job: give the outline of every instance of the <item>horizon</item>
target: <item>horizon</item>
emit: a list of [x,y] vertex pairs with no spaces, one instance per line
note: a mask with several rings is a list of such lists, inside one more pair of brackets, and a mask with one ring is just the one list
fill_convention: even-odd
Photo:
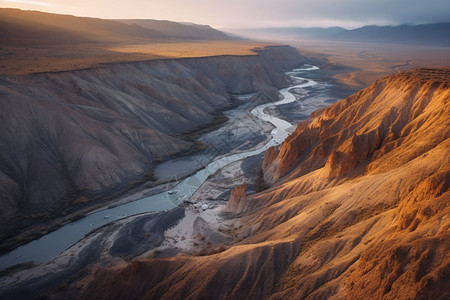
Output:
[[180,0],[171,0],[161,3],[153,1],[131,0],[124,5],[118,0],[111,1],[101,0],[92,1],[87,4],[80,3],[74,4],[67,0],[0,0],[0,8],[13,8],[59,14],[106,19],[144,19],[161,20],[182,23],[191,23],[208,25],[218,29],[253,29],[276,28],[318,28],[341,27],[347,29],[353,29],[365,26],[383,26],[416,25],[436,23],[447,23],[450,18],[450,8],[447,2],[442,0],[432,0],[432,3],[415,0],[399,0],[394,3],[386,1],[366,1],[362,3],[355,0],[345,0],[338,3],[331,0],[326,0],[311,4],[304,1],[282,0],[275,3],[270,0],[251,0],[244,3],[233,0],[225,3],[214,1],[197,0],[193,3],[186,3]]

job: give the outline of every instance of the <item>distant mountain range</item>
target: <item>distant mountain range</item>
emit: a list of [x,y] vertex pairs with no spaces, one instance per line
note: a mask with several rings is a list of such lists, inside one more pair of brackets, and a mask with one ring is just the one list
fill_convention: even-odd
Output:
[[417,44],[443,46],[450,46],[450,23],[437,23],[433,24],[413,25],[387,26],[367,26],[352,30],[345,30],[326,37],[327,38],[343,41],[355,41],[381,43],[406,44]]
[[248,29],[242,29],[230,30],[231,33],[241,35],[245,37],[283,40],[290,39],[301,39],[324,40],[355,42],[362,42],[392,44],[427,45],[436,46],[450,46],[450,22],[448,23],[440,23],[416,25],[384,26],[366,26],[352,30],[348,30],[340,27],[318,28],[305,28],[297,27]]
[[231,39],[231,37],[206,25],[184,24],[168,21],[146,20],[108,20],[47,13],[36,11],[27,11],[16,9],[0,8],[0,44],[11,46],[16,45],[21,46],[45,44],[46,45],[53,45],[87,43],[118,43],[143,42],[179,39],[186,40],[216,40]]
[[226,30],[227,32],[244,37],[250,38],[271,39],[281,39],[304,38],[315,38],[327,36],[339,33],[346,31],[346,29],[341,27],[318,28],[318,27],[305,28],[301,27],[283,27],[279,28],[251,28],[229,29]]
[[281,28],[233,29],[227,30],[229,34],[215,29],[207,25],[201,25],[190,23],[181,23],[163,20],[127,19],[110,20],[94,18],[78,17],[73,16],[6,8],[0,8],[0,43],[7,46],[52,45],[90,43],[136,43],[153,41],[176,40],[228,40],[240,37],[270,40],[288,40],[299,39],[378,43],[389,44],[425,45],[436,46],[450,46],[450,22],[418,25],[382,26],[367,26],[350,30],[340,27],[317,28],[285,27]]

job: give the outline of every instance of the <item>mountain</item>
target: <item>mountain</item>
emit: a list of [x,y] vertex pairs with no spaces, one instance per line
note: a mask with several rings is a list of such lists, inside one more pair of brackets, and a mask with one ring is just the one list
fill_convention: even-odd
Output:
[[206,25],[184,24],[166,21],[138,20],[118,21],[47,13],[36,11],[27,11],[16,9],[0,8],[0,75],[21,75],[35,73],[74,70],[96,67],[106,64],[121,62],[132,62],[165,58],[211,56],[218,55],[247,55],[252,54],[251,49],[266,46],[256,42],[246,41],[236,38],[231,38],[225,34]]
[[226,30],[232,33],[250,38],[281,40],[294,40],[298,39],[355,42],[393,44],[398,44],[432,46],[450,46],[450,23],[436,23],[434,24],[411,25],[389,26],[366,26],[355,29],[349,30],[340,27],[318,28],[297,28],[293,27],[275,28],[241,29],[234,29]]
[[268,39],[276,40],[295,39],[314,39],[335,34],[346,31],[346,29],[339,27],[333,27],[323,28],[313,27],[309,28],[299,27],[284,27],[280,28],[252,28],[232,29],[228,29],[224,31],[229,32],[234,34],[242,36],[251,38]]
[[92,18],[78,17],[67,15],[54,14],[35,11],[25,11],[17,9],[0,8],[0,42],[4,45],[10,46],[15,45],[19,46],[24,45],[32,46],[47,45],[73,44],[91,42],[96,43],[107,42],[112,43],[148,40],[164,38],[165,35],[155,30],[150,29],[135,25],[129,25],[114,21]]
[[184,138],[183,134],[214,123],[214,116],[233,104],[230,94],[252,93],[280,88],[288,84],[283,72],[306,61],[294,48],[280,46],[257,50],[254,55],[173,59],[114,64],[74,71],[32,74],[20,76],[0,76],[0,125],[3,129],[0,134],[0,236],[3,245],[20,243],[23,239],[20,235],[37,228],[36,224],[57,224],[56,218],[68,216],[89,206],[104,203],[106,197],[119,191],[128,189],[138,182],[156,180],[151,176],[153,167],[159,161],[198,150],[198,143],[193,139]]
[[427,45],[434,46],[450,46],[450,23],[437,23],[435,24],[409,25],[391,26],[366,26],[351,30],[339,32],[325,37],[328,39],[343,41],[376,43],[395,44]]
[[231,39],[228,35],[207,25],[185,24],[167,21],[149,20],[109,20],[47,13],[36,11],[25,11],[17,9],[0,8],[0,43],[11,45],[38,45],[43,44],[48,45],[65,43],[74,44],[83,42],[104,43],[118,43],[158,41],[169,39],[194,40],[227,40]]
[[[232,299],[445,299],[450,296],[448,281],[450,274],[450,191],[450,126],[450,68],[437,69],[419,69],[378,80],[369,87],[312,115],[310,120],[300,123],[295,131],[279,148],[272,148],[267,152],[263,165],[264,177],[273,186],[260,193],[246,196],[241,185],[232,194],[231,204],[226,207],[230,223],[236,224],[229,234],[235,243],[217,251],[164,258],[141,258],[129,263],[95,268],[79,285],[82,289],[81,299],[115,299],[132,297],[142,299],[197,298]],[[218,245],[212,242],[209,249],[217,249]]]
[[231,39],[231,37],[222,32],[215,29],[207,25],[201,25],[189,23],[179,23],[170,21],[162,20],[144,20],[138,19],[134,20],[120,19],[116,21],[130,25],[137,25],[141,27],[157,31],[164,35],[168,37],[182,39],[205,40],[226,40]]

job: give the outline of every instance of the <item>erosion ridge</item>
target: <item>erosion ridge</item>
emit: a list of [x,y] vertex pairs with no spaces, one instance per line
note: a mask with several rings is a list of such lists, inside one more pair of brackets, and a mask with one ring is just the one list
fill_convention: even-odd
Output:
[[[448,83],[449,75],[447,70],[420,69],[377,81],[371,86],[338,103],[327,108],[323,111],[312,114],[310,121],[299,124],[297,130],[281,146],[276,159],[272,154],[267,156],[264,165],[264,174],[267,181],[272,183],[292,170],[293,163],[300,162],[292,176],[298,177],[320,168],[325,167],[329,179],[348,177],[385,171],[407,162],[429,150],[448,137],[447,123],[441,124],[441,120],[446,112],[444,108],[448,97]],[[413,144],[418,140],[421,144]]]
[[151,170],[155,162],[177,154],[195,151],[195,142],[179,138],[184,133],[212,122],[216,113],[232,105],[231,94],[249,93],[279,88],[285,86],[287,82],[283,72],[306,61],[295,49],[285,46],[255,50],[258,55],[244,56],[225,56],[159,60],[131,63],[108,64],[100,67],[74,71],[0,77],[1,110],[0,123],[3,129],[0,135],[0,218],[2,240],[33,224],[41,223],[90,205],[91,200],[122,190],[137,180],[152,179]]
[[264,176],[273,183],[271,188],[257,195],[236,198],[239,210],[231,210],[243,226],[233,235],[241,241],[221,253],[200,257],[183,255],[169,258],[140,259],[112,268],[97,268],[81,283],[83,299],[105,299],[133,297],[148,299],[186,298],[245,299],[267,298],[272,299],[374,298],[399,299],[449,297],[450,291],[447,284],[450,272],[449,195],[450,176],[449,163],[450,69],[420,69],[392,76],[379,80],[369,87],[323,110],[313,114],[311,120],[300,124],[295,132],[281,145],[280,150],[269,150],[264,165]]

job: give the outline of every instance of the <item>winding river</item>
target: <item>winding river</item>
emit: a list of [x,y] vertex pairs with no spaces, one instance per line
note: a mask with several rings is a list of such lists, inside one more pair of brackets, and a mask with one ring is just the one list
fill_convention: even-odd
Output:
[[[303,99],[296,99],[295,95],[289,91],[293,89],[302,89],[315,86],[318,82],[295,75],[319,69],[315,66],[307,66],[303,68],[295,69],[287,73],[295,81],[300,83],[279,91],[284,98],[278,102],[259,105],[251,111],[253,115],[265,121],[272,123],[275,127],[271,132],[272,139],[260,148],[253,150],[221,157],[211,162],[204,168],[182,181],[170,191],[150,196],[118,206],[91,213],[80,219],[70,223],[38,239],[17,248],[6,254],[0,256],[0,270],[16,264],[32,261],[37,262],[44,262],[52,259],[69,247],[82,239],[91,231],[104,225],[128,216],[151,211],[160,211],[172,209],[191,197],[204,181],[218,170],[227,165],[247,157],[253,156],[261,153],[272,146],[279,145],[289,134],[288,129],[292,127],[291,123],[266,113],[265,109],[272,106],[285,104],[296,101],[302,101]],[[318,104],[309,105],[304,98],[305,113],[309,113],[318,108]]]

